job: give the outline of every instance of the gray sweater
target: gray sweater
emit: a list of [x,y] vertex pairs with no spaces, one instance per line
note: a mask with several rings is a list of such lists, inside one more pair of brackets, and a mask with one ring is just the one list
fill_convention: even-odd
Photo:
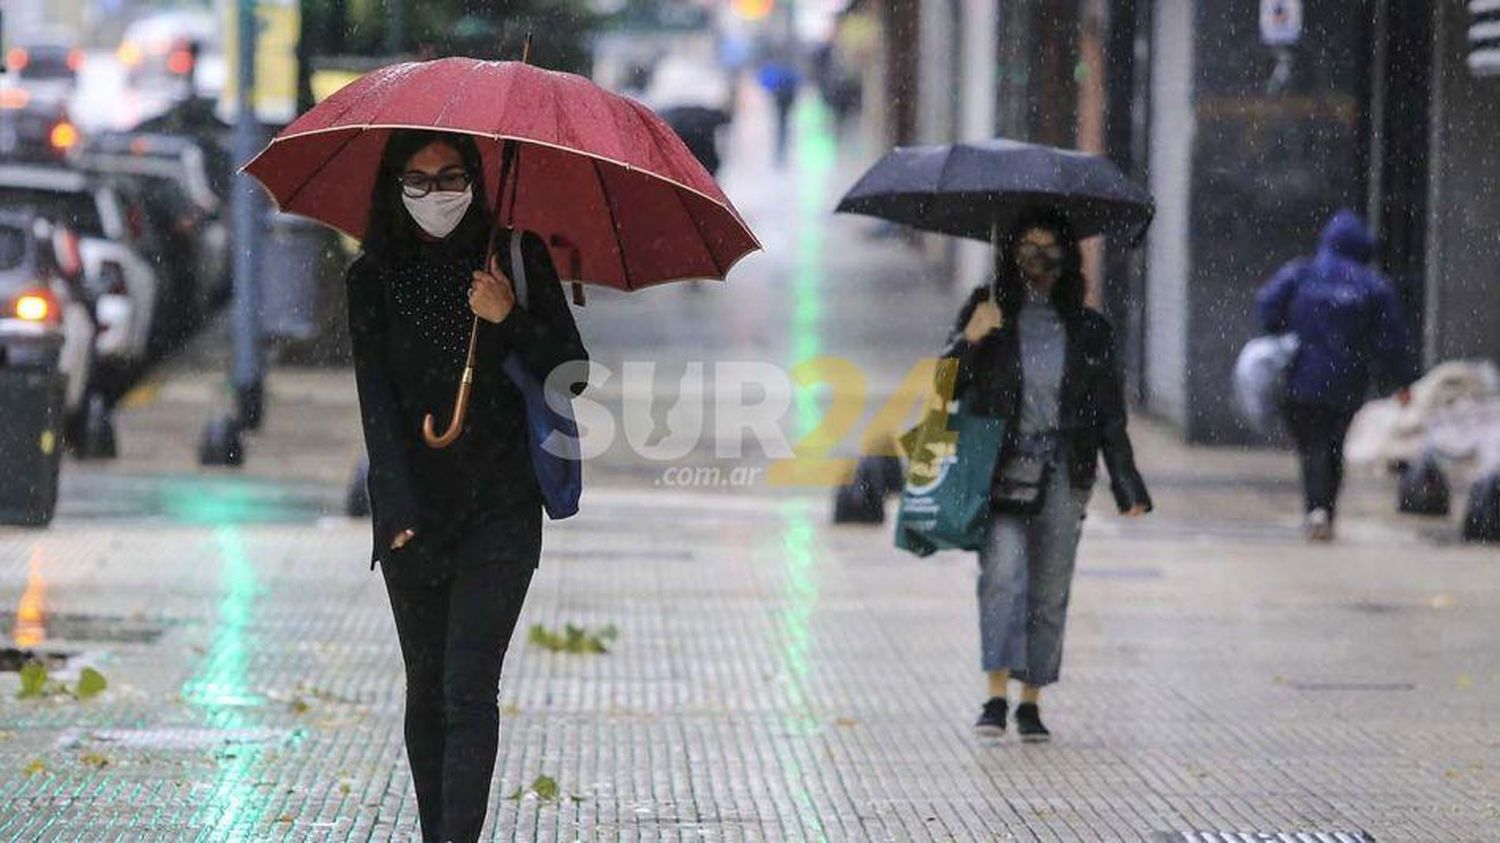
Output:
[[1066,333],[1060,316],[1051,304],[1028,300],[1017,316],[1022,374],[1022,403],[1018,433],[1023,434],[1057,431],[1060,424],[1060,395],[1066,355]]

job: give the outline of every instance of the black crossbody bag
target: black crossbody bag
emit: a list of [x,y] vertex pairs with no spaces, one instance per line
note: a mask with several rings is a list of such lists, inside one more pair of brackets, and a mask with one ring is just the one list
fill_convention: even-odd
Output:
[[1051,481],[1051,472],[1055,470],[1061,439],[1057,432],[1019,435],[1010,453],[1002,463],[992,490],[992,506],[995,511],[1003,514],[1027,516],[1038,514],[1045,505],[1047,489]]

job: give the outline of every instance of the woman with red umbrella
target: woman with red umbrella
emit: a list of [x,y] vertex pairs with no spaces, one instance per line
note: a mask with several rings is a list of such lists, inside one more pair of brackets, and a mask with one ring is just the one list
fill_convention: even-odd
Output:
[[[577,444],[565,391],[548,382],[558,367],[587,361],[551,255],[563,256],[567,280],[632,290],[675,280],[718,278],[759,243],[712,179],[667,124],[641,104],[605,91],[586,79],[515,63],[451,58],[390,65],[354,81],[293,122],[245,169],[265,186],[283,211],[305,215],[362,240],[363,252],[348,273],[347,294],[366,444],[377,559],[388,587],[407,675],[406,736],[424,840],[474,840],[481,833],[497,747],[500,666],[540,553],[541,513],[560,519],[577,512],[580,473]],[[440,424],[429,414],[452,408]]]
[[540,382],[562,364],[588,360],[545,244],[535,235],[501,231],[495,254],[509,256],[508,237],[521,236],[530,307],[519,307],[503,260],[487,259],[494,221],[482,190],[476,190],[483,162],[472,136],[423,131],[391,133],[375,184],[363,252],[348,271],[347,294],[361,412],[370,464],[369,479],[378,558],[386,582],[407,675],[405,739],[425,839],[475,840],[484,822],[498,739],[497,694],[502,662],[540,554],[542,501],[529,455],[524,397],[498,365],[477,366],[463,435],[444,448],[429,447],[423,436],[424,417],[450,401],[464,364],[473,316],[479,317],[476,359],[496,363],[513,351]]

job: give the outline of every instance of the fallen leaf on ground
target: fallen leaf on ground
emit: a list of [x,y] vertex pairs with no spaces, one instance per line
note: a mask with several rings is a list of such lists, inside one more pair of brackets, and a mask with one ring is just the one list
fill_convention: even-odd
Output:
[[[557,781],[546,774],[537,776],[527,788],[517,788],[505,797],[508,801],[517,801],[529,794],[535,795],[541,801],[554,801],[558,798],[560,790]],[[573,797],[578,800],[582,797]]]
[[549,776],[541,775],[534,780],[531,786],[532,792],[536,793],[539,798],[549,801],[556,799],[558,795],[559,789],[556,780]]
[[550,630],[542,624],[533,624],[528,633],[528,642],[552,652],[575,654],[603,654],[608,652],[607,643],[618,638],[618,629],[612,625],[605,626],[596,632],[590,632],[587,628],[567,623],[561,632]]
[[46,765],[41,759],[34,759],[24,768],[24,772],[29,776],[46,772]]
[[94,668],[86,667],[80,672],[76,694],[79,699],[88,699],[104,691],[108,685],[107,681],[103,675]]
[[23,665],[19,672],[21,686],[17,696],[24,698],[32,698],[42,696],[46,689],[48,677],[46,668],[41,662],[33,660]]

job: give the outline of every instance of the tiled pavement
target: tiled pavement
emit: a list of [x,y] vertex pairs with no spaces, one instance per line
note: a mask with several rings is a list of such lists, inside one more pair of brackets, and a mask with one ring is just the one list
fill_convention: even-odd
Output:
[[[1136,425],[1140,456],[1161,508],[1142,523],[1121,523],[1097,495],[1080,559],[1063,682],[1044,702],[1058,740],[1046,747],[979,743],[967,728],[981,698],[971,559],[912,560],[891,549],[887,529],[828,526],[826,495],[764,488],[703,492],[651,485],[652,466],[615,452],[597,464],[581,516],[549,527],[546,552],[521,624],[616,626],[620,634],[608,655],[556,655],[517,641],[502,685],[502,744],[488,835],[499,840],[1132,840],[1202,832],[1368,834],[1379,840],[1500,840],[1500,568],[1496,552],[1430,542],[1388,515],[1389,489],[1357,482],[1340,545],[1312,550],[1297,542],[1291,466],[1284,455],[1184,449],[1147,423]],[[213,377],[179,367],[122,420],[123,460],[108,468],[68,467],[62,515],[48,532],[0,530],[0,602],[16,639],[98,666],[112,685],[99,699],[15,699],[16,675],[0,674],[0,840],[382,840],[409,836],[416,819],[400,743],[400,667],[380,580],[365,570],[367,527],[336,516],[346,469],[358,447],[346,374],[277,372],[268,420],[242,476],[194,471],[190,447],[214,397]],[[597,296],[580,318],[597,359],[757,359],[789,364],[819,353],[847,354],[869,370],[876,395],[934,343],[949,305],[894,244],[861,240],[853,222],[813,226],[827,202],[797,200],[794,214],[747,188],[754,171],[728,176],[768,247],[724,290],[667,289],[632,298]],[[832,177],[816,130],[798,147],[798,186]],[[504,798],[544,773],[559,782],[561,801]]]
[[[918,562],[891,549],[884,529],[827,527],[823,500],[593,489],[585,515],[554,527],[521,624],[617,626],[620,636],[608,655],[559,655],[516,642],[500,696],[505,715],[490,834],[496,839],[961,840],[1141,840],[1166,831],[1365,831],[1378,840],[1492,840],[1500,821],[1500,730],[1496,726],[1500,663],[1494,643],[1500,579],[1494,552],[1433,548],[1382,530],[1329,550],[1309,550],[1270,529],[1259,541],[1195,540],[1093,514],[1075,590],[1064,682],[1044,701],[1058,740],[1046,747],[980,743],[967,729],[980,697],[971,561],[959,555]],[[228,520],[213,526],[75,521],[44,533],[0,533],[0,592],[13,607],[46,606],[55,626],[28,633],[99,667],[113,684],[100,699],[15,700],[15,678],[0,679],[0,839],[386,839],[410,834],[416,816],[400,746],[400,668],[380,580],[361,565],[368,535],[362,524],[266,525]],[[563,801],[503,798],[542,773],[557,779]]]

